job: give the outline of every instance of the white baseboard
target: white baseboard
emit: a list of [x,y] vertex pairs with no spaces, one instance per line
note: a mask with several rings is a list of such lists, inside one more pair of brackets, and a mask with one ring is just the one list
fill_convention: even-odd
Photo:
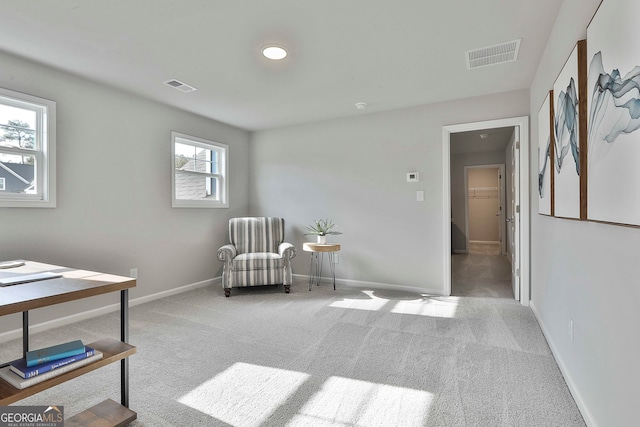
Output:
[[[32,334],[48,330],[95,317],[120,310],[120,304],[118,303],[82,312],[29,326],[29,333]],[[214,278],[149,295],[129,300],[129,307],[131,307],[192,290],[210,285],[221,283],[221,277]],[[22,328],[5,332],[0,334],[0,343],[16,339],[22,338]]]
[[537,320],[554,357],[569,389],[587,426],[592,427],[598,427],[598,424],[595,420],[569,372],[566,365],[553,342],[550,338],[548,331],[537,310],[533,301],[530,301],[529,305]]
[[[349,287],[360,288],[403,291],[415,293],[435,295],[442,295],[442,289],[434,289],[400,285],[375,282],[361,281],[345,279],[340,279],[336,278],[336,286],[341,285]],[[294,277],[305,280],[307,284],[309,280],[309,275],[293,274]],[[322,277],[321,281],[325,283],[332,283],[332,278],[328,277]]]
[[498,246],[500,243],[500,241],[479,241],[475,240],[471,241],[470,239],[469,243],[487,245],[493,245]]

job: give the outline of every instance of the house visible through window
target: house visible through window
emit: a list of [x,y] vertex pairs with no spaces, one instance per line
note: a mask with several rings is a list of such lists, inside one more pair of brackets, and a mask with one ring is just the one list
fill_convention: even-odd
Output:
[[172,207],[228,207],[227,194],[228,189],[227,168],[228,146],[223,144],[175,132],[172,132]]
[[55,207],[55,102],[0,88],[0,207]]

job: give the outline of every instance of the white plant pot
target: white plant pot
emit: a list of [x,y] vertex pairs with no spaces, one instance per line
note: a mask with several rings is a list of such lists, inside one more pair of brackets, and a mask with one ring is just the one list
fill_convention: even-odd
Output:
[[322,236],[318,235],[317,238],[317,243],[320,244],[326,244],[326,236]]

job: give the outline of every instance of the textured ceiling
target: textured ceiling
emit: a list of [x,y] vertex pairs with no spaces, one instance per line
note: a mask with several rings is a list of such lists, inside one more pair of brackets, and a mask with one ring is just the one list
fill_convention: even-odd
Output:
[[[0,0],[0,50],[36,61],[164,103],[249,130],[257,130],[527,88],[530,84],[562,0],[401,0],[326,0],[319,2],[300,0],[108,0]],[[522,38],[518,61],[474,70],[466,70],[465,51]],[[260,56],[260,48],[269,42],[286,46],[290,55],[280,62],[271,62]],[[197,88],[197,92],[183,93],[162,84],[168,79],[177,79]],[[356,110],[355,102],[367,102],[367,110]]]

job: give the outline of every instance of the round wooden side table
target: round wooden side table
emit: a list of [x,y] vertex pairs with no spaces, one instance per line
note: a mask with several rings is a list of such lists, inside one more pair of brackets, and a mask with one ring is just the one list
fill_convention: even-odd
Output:
[[334,254],[341,250],[341,245],[336,243],[326,243],[322,244],[318,243],[306,242],[303,245],[303,250],[311,253],[311,258],[309,288],[311,292],[312,284],[315,280],[317,286],[319,286],[322,272],[322,268],[324,253],[328,253],[329,263],[332,276],[334,290],[336,289],[335,284],[335,271]]

